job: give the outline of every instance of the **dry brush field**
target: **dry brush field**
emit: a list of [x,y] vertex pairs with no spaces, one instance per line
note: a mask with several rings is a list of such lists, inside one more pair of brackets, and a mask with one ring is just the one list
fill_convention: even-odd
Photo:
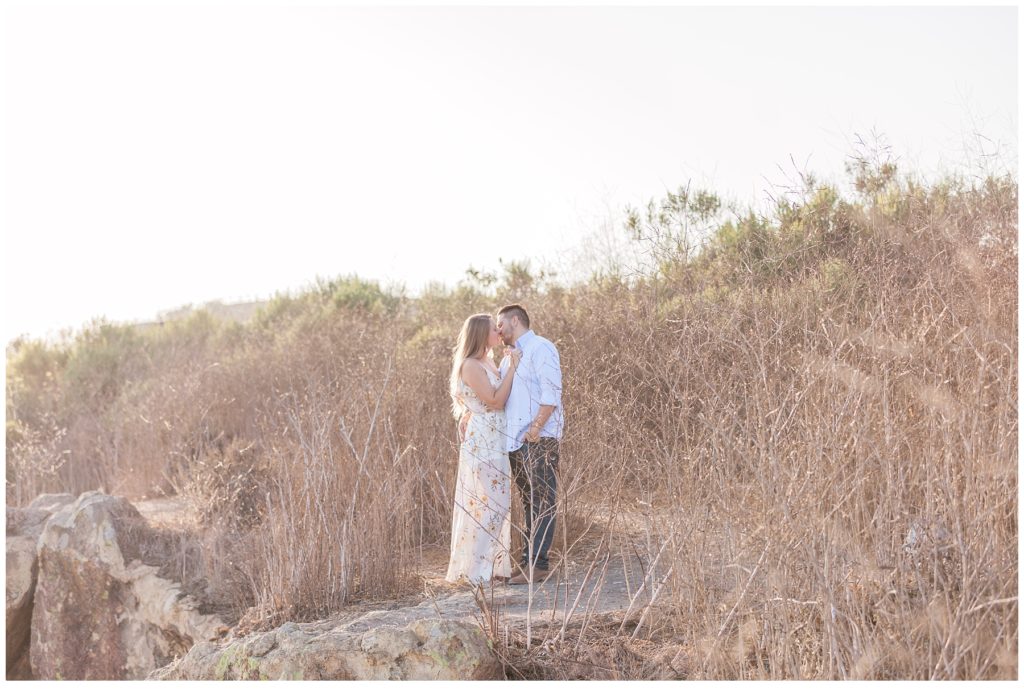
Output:
[[529,309],[536,330],[558,344],[563,362],[566,433],[562,448],[558,553],[590,550],[597,565],[604,549],[627,542],[649,571],[649,586],[628,617],[501,638],[508,676],[745,679],[1004,679],[1018,676],[1017,277],[1017,181],[1008,178],[920,183],[889,166],[862,161],[850,167],[850,193],[814,181],[778,200],[771,215],[729,212],[713,194],[683,189],[632,213],[625,231],[646,269],[612,266],[574,283],[557,283],[515,263],[495,278],[476,272],[456,289],[433,288],[414,298],[356,279],[321,280],[299,295],[279,295],[248,322],[224,322],[203,311],[144,330],[96,322],[59,345],[21,339],[7,348],[7,503],[23,505],[42,492],[102,490],[136,499],[172,493],[189,501],[196,529],[181,537],[181,577],[222,609],[257,626],[319,617],[361,600],[399,598],[421,588],[418,566],[424,548],[447,545],[458,450],[445,387],[457,329],[467,315],[519,301]]

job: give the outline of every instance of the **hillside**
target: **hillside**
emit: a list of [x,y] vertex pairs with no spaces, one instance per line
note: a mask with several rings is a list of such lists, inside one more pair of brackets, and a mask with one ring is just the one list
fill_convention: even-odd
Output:
[[[465,317],[516,301],[528,307],[537,331],[557,344],[562,357],[566,427],[560,472],[557,553],[585,567],[626,537],[648,583],[643,613],[608,630],[540,631],[508,638],[508,677],[621,676],[747,679],[1006,679],[1018,676],[1017,280],[1017,180],[1008,178],[920,180],[887,161],[858,160],[849,166],[849,194],[809,176],[766,214],[727,209],[713,192],[684,187],[631,212],[622,236],[640,265],[607,260],[587,280],[565,285],[514,262],[493,278],[476,273],[454,288],[436,287],[412,299],[354,277],[322,278],[304,292],[249,306],[208,306],[149,329],[94,323],[61,345],[19,340],[7,352],[7,503],[22,506],[44,492],[103,491],[137,500],[172,495],[190,508],[196,525],[179,581],[204,580],[206,597],[259,627],[322,618],[358,602],[402,598],[422,590],[422,555],[447,547],[457,451],[446,386],[454,340]],[[616,646],[625,652],[612,667],[583,673],[558,661],[585,661]],[[672,651],[663,667],[638,664],[647,650]]]

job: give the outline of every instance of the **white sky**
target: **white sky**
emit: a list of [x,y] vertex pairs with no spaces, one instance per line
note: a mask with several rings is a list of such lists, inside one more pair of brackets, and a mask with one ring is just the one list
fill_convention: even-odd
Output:
[[[21,333],[43,336],[103,314],[113,320],[143,320],[191,301],[262,299],[324,277],[348,273],[401,282],[414,292],[433,279],[454,284],[469,266],[496,270],[499,259],[553,259],[561,248],[577,247],[607,216],[692,180],[743,202],[757,204],[793,165],[839,179],[855,133],[884,132],[904,161],[926,172],[956,165],[977,145],[1017,170],[1017,8],[571,8],[131,7],[83,8],[8,5],[4,23],[4,205],[5,341]],[[976,129],[993,141],[971,138]]]

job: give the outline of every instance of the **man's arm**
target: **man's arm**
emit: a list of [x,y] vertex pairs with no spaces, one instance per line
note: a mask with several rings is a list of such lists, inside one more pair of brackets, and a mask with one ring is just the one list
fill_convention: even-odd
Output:
[[535,442],[539,440],[541,432],[548,419],[557,407],[553,405],[541,405],[537,414],[526,433],[524,437],[527,442]]
[[528,441],[535,442],[540,439],[540,434],[549,418],[561,403],[562,381],[559,356],[556,348],[552,345],[537,354],[536,368],[540,384],[539,411],[531,423],[524,438]]

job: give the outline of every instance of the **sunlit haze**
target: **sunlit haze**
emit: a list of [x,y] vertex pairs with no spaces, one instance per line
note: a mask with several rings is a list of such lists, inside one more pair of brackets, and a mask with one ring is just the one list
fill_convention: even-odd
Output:
[[496,271],[500,258],[569,270],[566,260],[602,222],[690,181],[752,206],[799,168],[839,180],[856,135],[884,134],[905,167],[928,175],[982,162],[1017,170],[1017,8],[492,8],[50,7],[8,6],[4,21],[5,341],[23,333],[42,337],[101,315],[116,321],[143,321],[186,303],[266,299],[276,291],[301,289],[316,278],[354,273],[416,292],[433,279],[453,286],[470,266]]

